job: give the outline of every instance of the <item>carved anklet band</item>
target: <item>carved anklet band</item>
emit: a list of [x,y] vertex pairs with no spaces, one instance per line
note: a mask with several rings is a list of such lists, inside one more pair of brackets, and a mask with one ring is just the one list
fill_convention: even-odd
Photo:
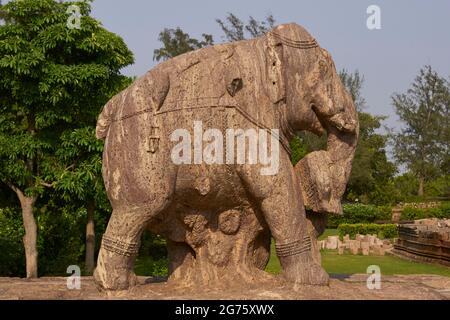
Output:
[[304,236],[303,240],[299,240],[286,244],[276,244],[276,252],[278,257],[287,257],[292,256],[311,251],[311,238],[308,236]]
[[102,246],[105,250],[116,253],[120,255],[127,256],[134,256],[138,254],[139,248],[139,244],[137,243],[127,243],[119,240],[113,239],[112,238],[105,235],[104,235],[102,239]]

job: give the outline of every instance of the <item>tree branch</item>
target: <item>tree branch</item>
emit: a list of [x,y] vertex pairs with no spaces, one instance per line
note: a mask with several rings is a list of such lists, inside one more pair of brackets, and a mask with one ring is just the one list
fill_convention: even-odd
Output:
[[17,194],[19,195],[19,193],[23,194],[21,190],[16,186],[14,184],[7,181],[5,183]]
[[54,187],[55,183],[56,182],[54,182],[50,184],[43,181],[40,181],[39,184],[45,187],[51,188]]

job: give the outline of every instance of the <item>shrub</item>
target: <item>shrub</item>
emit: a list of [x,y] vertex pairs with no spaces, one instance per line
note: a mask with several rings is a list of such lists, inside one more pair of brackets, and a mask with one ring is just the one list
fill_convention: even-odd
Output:
[[328,221],[327,228],[337,228],[341,224],[345,223],[349,224],[362,223],[373,223],[382,220],[382,221],[391,220],[391,206],[378,206],[359,204],[348,204],[343,206],[343,215],[330,215]]
[[450,219],[450,202],[442,202],[438,207],[434,208],[421,208],[407,207],[403,209],[401,216],[401,220],[416,220],[428,218]]
[[394,224],[386,224],[384,225],[379,225],[380,227],[381,237],[379,238],[385,238],[390,239],[399,237],[398,236],[398,226]]
[[148,231],[145,231],[142,236],[141,241],[141,245],[139,255],[142,256],[147,256],[151,257],[156,260],[164,258],[167,258],[168,253],[167,252],[167,246],[166,241],[163,237],[154,234]]
[[168,258],[163,258],[155,259],[151,257],[147,256],[141,256],[136,259],[135,269],[134,270],[137,275],[142,276],[167,276],[168,272]]
[[392,206],[377,206],[378,214],[378,219],[376,220],[385,221],[391,221],[392,217]]
[[398,230],[397,225],[393,224],[377,224],[371,223],[367,224],[360,223],[356,224],[340,224],[338,227],[339,236],[342,237],[348,234],[352,239],[358,234],[364,235],[371,234],[376,234],[380,238],[393,238],[398,237]]

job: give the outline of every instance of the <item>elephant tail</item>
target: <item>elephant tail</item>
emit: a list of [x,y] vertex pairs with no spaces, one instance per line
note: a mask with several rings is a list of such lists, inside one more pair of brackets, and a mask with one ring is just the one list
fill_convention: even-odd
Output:
[[122,97],[122,93],[115,96],[104,106],[102,111],[98,118],[96,128],[96,137],[101,140],[105,140],[108,134],[109,128],[111,124],[114,120],[119,108],[121,104]]

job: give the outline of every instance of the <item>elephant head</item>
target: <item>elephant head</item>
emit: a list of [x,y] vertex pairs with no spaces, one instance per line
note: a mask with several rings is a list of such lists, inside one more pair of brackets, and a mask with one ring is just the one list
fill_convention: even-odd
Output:
[[274,93],[275,101],[284,98],[286,110],[286,125],[292,133],[305,130],[321,135],[326,132],[328,136],[327,150],[310,153],[297,165],[296,170],[300,177],[302,188],[302,195],[306,206],[316,212],[342,213],[340,200],[344,192],[351,170],[351,166],[358,139],[359,131],[358,117],[354,103],[341,81],[330,54],[326,50],[319,47],[315,39],[304,29],[296,24],[287,24],[278,27],[268,33],[268,76],[272,77],[273,93],[281,92],[285,94],[278,97]]

